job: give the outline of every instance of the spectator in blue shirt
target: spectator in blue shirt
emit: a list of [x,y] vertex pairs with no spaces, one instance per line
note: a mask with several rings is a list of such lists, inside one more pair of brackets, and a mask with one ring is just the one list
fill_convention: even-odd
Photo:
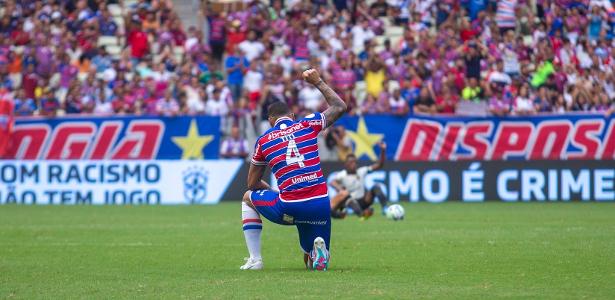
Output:
[[234,50],[232,55],[228,55],[225,61],[225,65],[227,74],[227,82],[233,96],[233,99],[240,99],[243,82],[243,78],[245,70],[249,67],[249,62],[236,45],[233,50]]
[[613,40],[611,39],[615,38],[615,9],[609,11],[607,21],[608,19],[608,25],[606,29],[606,36],[607,40]]
[[21,89],[19,89],[14,99],[14,111],[16,116],[32,116],[37,109],[36,101],[34,99],[25,97],[24,91]]
[[116,23],[115,23],[108,10],[102,10],[102,15],[99,20],[99,28],[101,35],[106,36],[115,36],[117,32],[118,27]]
[[111,58],[106,51],[105,47],[104,46],[99,48],[98,52],[92,59],[92,64],[96,67],[96,71],[100,73],[104,72],[108,68],[112,67],[112,62]]
[[[13,82],[11,78],[6,74],[5,75],[1,75],[0,84],[0,88],[5,88],[9,90],[12,90],[13,88]],[[6,68],[6,63],[2,62],[0,62],[0,67]]]

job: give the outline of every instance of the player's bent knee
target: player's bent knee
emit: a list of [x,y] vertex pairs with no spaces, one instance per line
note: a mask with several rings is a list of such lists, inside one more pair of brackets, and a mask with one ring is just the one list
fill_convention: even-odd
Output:
[[251,208],[256,210],[256,208],[253,204],[251,198],[251,190],[249,190],[244,193],[244,195],[242,201],[244,203]]
[[249,190],[245,192],[243,196],[243,202],[248,203],[246,204],[251,204],[251,197],[250,199],[251,193],[252,191]]

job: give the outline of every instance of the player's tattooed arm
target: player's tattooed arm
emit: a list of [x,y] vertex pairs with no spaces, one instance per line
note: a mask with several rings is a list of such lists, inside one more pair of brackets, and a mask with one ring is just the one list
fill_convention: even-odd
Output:
[[329,106],[323,113],[325,117],[326,123],[327,125],[332,124],[342,116],[347,110],[347,106],[345,102],[334,92],[332,88],[328,86],[325,82],[321,80],[316,86],[321,92],[324,96]]
[[347,108],[346,104],[333,89],[326,84],[321,78],[319,73],[314,69],[309,69],[303,72],[304,80],[314,85],[323,95],[325,99],[329,106],[323,113],[326,121],[327,126],[329,126],[337,120],[346,112]]
[[248,190],[267,190],[271,189],[269,185],[261,179],[265,171],[266,167],[267,166],[263,166],[251,164],[249,169],[247,186],[248,184]]

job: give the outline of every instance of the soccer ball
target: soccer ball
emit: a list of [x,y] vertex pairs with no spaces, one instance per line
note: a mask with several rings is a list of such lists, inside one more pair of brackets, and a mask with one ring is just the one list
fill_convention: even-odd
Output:
[[403,220],[405,215],[405,211],[403,207],[398,204],[394,204],[389,206],[386,210],[386,217],[388,218],[396,221]]

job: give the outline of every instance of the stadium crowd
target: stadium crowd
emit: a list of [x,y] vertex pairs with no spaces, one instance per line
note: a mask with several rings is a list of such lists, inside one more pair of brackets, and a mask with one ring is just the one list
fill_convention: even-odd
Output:
[[491,0],[441,1],[427,0],[325,1],[272,0],[270,4],[257,1],[244,3],[238,11],[217,11],[204,2],[200,10],[201,26],[184,29],[171,0],[138,0],[131,4],[110,0],[0,0],[0,97],[12,100],[15,116],[81,114],[216,115],[224,118],[223,132],[230,133],[236,125],[242,130],[251,125],[259,132],[266,127],[266,107],[275,101],[287,101],[298,116],[323,108],[324,100],[315,88],[301,81],[298,75],[306,66],[316,66],[349,105],[349,114],[492,114],[500,116],[543,113],[592,112],[609,114],[615,110],[615,9],[609,0]]

